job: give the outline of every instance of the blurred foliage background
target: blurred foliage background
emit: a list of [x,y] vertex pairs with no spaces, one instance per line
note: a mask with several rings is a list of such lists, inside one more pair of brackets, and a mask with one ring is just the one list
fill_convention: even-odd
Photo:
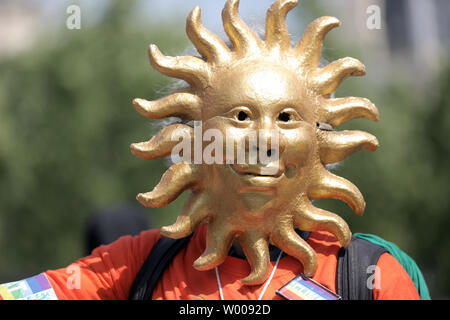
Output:
[[[84,243],[86,227],[94,213],[119,204],[135,202],[136,193],[152,190],[167,165],[164,161],[148,161],[133,157],[129,151],[129,143],[148,140],[156,131],[159,125],[142,117],[132,107],[132,98],[157,99],[170,91],[170,80],[150,68],[146,51],[149,43],[156,43],[166,54],[177,55],[189,45],[184,29],[184,21],[175,15],[170,19],[161,19],[150,25],[134,21],[136,8],[133,1],[108,1],[97,21],[78,30],[67,30],[64,25],[65,11],[61,12],[60,32],[40,36],[35,44],[15,55],[0,57],[0,283],[16,280],[50,269],[64,267],[85,254]],[[368,70],[367,78],[346,80],[336,96],[364,96],[376,102],[382,118],[377,124],[357,119],[345,125],[341,129],[359,129],[374,133],[382,146],[374,153],[360,152],[337,166],[335,172],[355,183],[366,198],[367,208],[363,217],[356,217],[346,205],[336,200],[319,200],[318,205],[343,215],[353,232],[373,233],[395,243],[414,258],[423,271],[433,298],[450,298],[450,290],[449,186],[450,176],[450,97],[450,69],[446,52],[439,62],[439,68],[427,70],[432,74],[422,81],[416,81],[420,75],[409,60],[382,54],[383,48],[372,49],[348,33],[355,26],[349,23],[343,33],[328,36],[323,56],[330,61],[347,55],[363,60]],[[339,15],[335,7],[304,0],[292,17],[301,28],[319,15]],[[149,221],[154,228],[173,223],[187,195],[183,195],[168,207],[146,210]],[[302,30],[294,30],[298,39],[301,35]],[[369,58],[367,51],[379,58]],[[218,19],[221,12],[214,12]],[[386,71],[380,76],[380,68]]]

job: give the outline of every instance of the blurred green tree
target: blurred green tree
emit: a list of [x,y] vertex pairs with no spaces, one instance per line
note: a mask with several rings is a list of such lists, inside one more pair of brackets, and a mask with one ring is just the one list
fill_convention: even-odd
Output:
[[[98,24],[75,31],[64,30],[56,41],[42,39],[42,43],[19,57],[0,62],[0,251],[2,255],[0,263],[0,282],[11,281],[49,269],[63,267],[84,254],[83,239],[87,221],[96,211],[127,202],[137,203],[135,197],[138,192],[149,191],[158,181],[166,165],[165,161],[146,161],[132,156],[129,150],[129,143],[148,140],[156,130],[154,125],[136,112],[132,106],[132,98],[139,97],[150,99],[159,98],[163,93],[155,91],[169,85],[169,80],[150,68],[146,48],[153,41],[168,53],[181,51],[188,43],[182,27],[173,32],[173,25],[147,28],[130,23],[134,7],[131,2],[113,1]],[[156,225],[172,223],[184,197],[166,208],[152,210],[150,220]]]

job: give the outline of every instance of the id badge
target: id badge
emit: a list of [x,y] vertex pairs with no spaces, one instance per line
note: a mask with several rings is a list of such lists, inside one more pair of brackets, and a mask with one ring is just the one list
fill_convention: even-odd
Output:
[[278,295],[288,300],[341,300],[341,297],[327,288],[302,274],[299,275],[276,291]]

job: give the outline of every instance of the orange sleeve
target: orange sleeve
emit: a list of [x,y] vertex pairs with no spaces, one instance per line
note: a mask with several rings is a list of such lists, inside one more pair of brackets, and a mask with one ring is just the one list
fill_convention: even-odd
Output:
[[132,284],[139,270],[149,254],[154,245],[160,238],[159,228],[147,231],[143,232],[138,236],[133,237],[129,236],[125,236],[108,245],[103,245],[93,250],[92,254],[77,261],[65,268],[46,271],[45,273],[59,300],[93,300],[97,299],[108,300],[112,300],[127,299]]
[[375,274],[374,281],[374,291],[373,289],[374,300],[420,300],[420,297],[413,282],[404,268],[393,256],[388,253],[385,253],[381,255],[377,264],[378,270]]

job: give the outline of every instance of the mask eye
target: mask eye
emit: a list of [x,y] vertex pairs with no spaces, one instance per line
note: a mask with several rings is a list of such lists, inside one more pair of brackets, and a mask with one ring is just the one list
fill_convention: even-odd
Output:
[[283,110],[278,114],[277,121],[280,123],[287,123],[285,124],[292,122],[301,121],[302,119],[296,110],[292,108],[288,108]]
[[239,124],[247,126],[253,118],[253,114],[251,110],[247,107],[243,106],[238,106],[229,111],[222,115],[225,117],[233,121],[234,121],[234,123],[239,125]]
[[244,111],[239,111],[239,113],[237,115],[237,120],[242,121],[246,121],[250,119],[250,116]]
[[278,121],[284,122],[288,122],[292,120],[292,115],[286,112],[281,112],[278,117]]

